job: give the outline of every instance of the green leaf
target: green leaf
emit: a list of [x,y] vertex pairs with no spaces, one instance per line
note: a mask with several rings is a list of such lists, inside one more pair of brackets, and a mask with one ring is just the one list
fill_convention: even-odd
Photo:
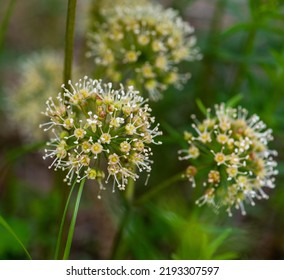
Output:
[[65,222],[68,209],[68,208],[73,191],[77,181],[75,180],[70,190],[65,206],[61,220],[61,222],[57,239],[56,247],[55,252],[55,259],[56,261],[59,257],[59,251],[61,244],[63,231],[64,225]]
[[85,179],[83,179],[80,184],[80,185],[77,196],[75,206],[72,217],[68,234],[67,239],[66,245],[65,247],[63,259],[65,260],[69,259],[70,251],[72,243],[74,233],[75,229],[76,221],[80,203],[82,193],[85,181]]
[[[8,5],[7,9],[3,17],[3,19],[0,24],[0,52],[3,44],[5,35],[9,25],[9,22],[13,12],[15,6],[16,0],[10,0],[9,4]],[[3,10],[3,7],[2,8]]]
[[31,256],[22,242],[17,235],[9,225],[0,214],[0,225],[2,225],[14,238],[17,242],[23,249],[29,260],[30,259],[31,261],[32,257]]
[[239,23],[234,25],[223,32],[219,35],[222,38],[219,38],[224,40],[227,37],[231,36],[241,31],[247,32],[249,30],[253,28],[255,28],[255,24],[254,24],[250,22],[247,22],[243,23]]
[[210,257],[212,258],[217,251],[222,245],[225,241],[231,234],[232,233],[232,229],[230,228],[226,229],[225,230],[219,237],[218,237],[210,243],[207,249],[207,251]]
[[238,255],[234,252],[227,252],[223,254],[220,254],[214,257],[213,259],[216,260],[230,260],[237,259],[238,257]]
[[241,93],[236,95],[235,96],[228,100],[227,104],[226,102],[227,107],[234,107],[241,101],[243,97]]
[[46,145],[46,142],[38,142],[36,143],[28,144],[18,147],[11,149],[8,151],[7,151],[5,155],[7,159],[7,162],[12,163],[17,160],[21,157],[25,155],[38,150]]
[[206,116],[207,116],[207,110],[205,106],[202,101],[198,98],[195,100],[198,107],[202,113]]

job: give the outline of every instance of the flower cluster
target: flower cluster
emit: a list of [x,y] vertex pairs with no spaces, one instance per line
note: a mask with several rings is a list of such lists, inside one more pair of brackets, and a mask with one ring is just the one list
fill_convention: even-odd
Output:
[[[103,189],[103,180],[108,184],[109,179],[113,178],[113,188],[125,189],[129,179],[137,180],[137,172],[145,171],[150,172],[152,163],[150,159],[151,151],[149,144],[153,143],[160,144],[153,139],[161,134],[157,125],[152,127],[155,120],[151,115],[151,110],[145,101],[133,87],[113,89],[111,83],[104,84],[100,81],[85,77],[74,85],[70,82],[68,88],[63,85],[63,92],[59,94],[55,101],[50,97],[46,103],[47,107],[45,114],[51,120],[41,125],[45,131],[51,130],[55,136],[48,144],[44,158],[53,158],[50,168],[68,170],[65,180],[70,184],[75,180],[79,182],[84,178],[95,180],[99,183],[101,189]],[[106,166],[106,174],[102,167],[104,162]]]
[[7,101],[9,113],[9,116],[24,137],[31,139],[35,139],[39,140],[43,138],[43,133],[38,128],[39,125],[44,119],[41,113],[44,109],[44,102],[49,96],[53,96],[61,89],[57,87],[61,83],[62,77],[61,77],[63,70],[63,63],[61,55],[54,51],[44,51],[40,53],[34,53],[21,61],[18,67],[20,76],[16,87],[10,88],[7,97]]
[[195,202],[199,205],[208,204],[217,209],[222,206],[226,206],[228,214],[232,216],[231,208],[240,209],[242,214],[246,214],[244,206],[245,201],[253,205],[255,204],[255,199],[269,198],[263,190],[264,187],[275,188],[274,177],[277,173],[275,169],[277,164],[272,158],[277,155],[276,151],[268,149],[268,142],[272,140],[272,129],[266,129],[266,126],[257,115],[248,116],[248,111],[240,107],[236,109],[227,107],[223,104],[215,106],[215,113],[212,117],[209,109],[206,119],[200,122],[193,116],[194,123],[192,126],[195,132],[185,132],[184,136],[189,145],[188,149],[179,151],[181,160],[189,160],[190,163],[184,174],[192,184],[193,188],[197,185],[202,184],[204,189],[204,194]]
[[134,86],[144,92],[148,92],[149,96],[152,100],[156,100],[161,97],[161,92],[165,90],[171,85],[179,87],[190,77],[189,73],[183,74],[179,72],[178,65],[185,60],[190,61],[202,58],[198,50],[195,46],[197,40],[193,35],[194,29],[187,23],[183,21],[173,9],[165,9],[158,4],[150,4],[138,5],[131,7],[124,6],[116,7],[115,12],[109,13],[105,12],[105,21],[98,30],[90,33],[88,42],[89,50],[86,56],[94,57],[94,62],[102,68],[98,70],[114,82],[120,82],[125,79],[127,83]]
[[109,14],[115,12],[116,7],[121,6],[127,7],[140,6],[150,2],[148,1],[150,0],[94,0],[96,1],[91,1],[90,6],[90,14],[91,24],[90,29],[95,30],[99,29],[101,24],[104,22],[106,14]]

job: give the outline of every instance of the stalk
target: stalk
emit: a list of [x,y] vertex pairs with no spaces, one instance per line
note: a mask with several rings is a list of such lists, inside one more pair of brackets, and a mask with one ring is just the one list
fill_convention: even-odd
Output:
[[131,189],[127,191],[126,198],[126,208],[122,218],[121,219],[119,227],[113,243],[111,255],[111,259],[116,259],[120,248],[120,244],[123,236],[123,233],[131,218],[131,215],[134,207],[140,206],[161,191],[172,185],[172,184],[181,180],[182,180],[182,174],[184,173],[179,173],[170,178],[158,185],[150,191],[146,193],[139,198],[133,201],[133,195],[134,181],[129,181],[127,188],[128,190],[128,186]]
[[80,184],[80,185],[77,196],[75,206],[72,217],[68,233],[67,240],[64,252],[63,259],[65,260],[69,259],[70,251],[72,243],[74,233],[75,229],[76,221],[80,203],[83,189],[85,183],[85,179],[83,179]]
[[4,38],[8,28],[10,19],[12,15],[16,2],[16,0],[10,0],[9,4],[8,5],[7,9],[4,15],[3,19],[0,24],[0,52],[3,46]]
[[[121,241],[123,236],[123,233],[128,223],[131,213],[133,206],[133,200],[135,188],[135,182],[133,179],[129,179],[126,189],[125,197],[123,197],[123,201],[125,206],[125,211],[122,216],[119,225],[118,230],[116,234],[113,242],[111,255],[111,259],[115,259],[117,256],[120,246]],[[136,172],[136,167],[134,167],[134,172]]]
[[114,239],[112,247],[112,250],[110,259],[117,259],[118,254],[120,246],[121,241],[123,236],[124,231],[129,221],[130,216],[131,212],[131,208],[128,204],[127,208],[126,208],[122,218],[121,219],[119,227]]
[[13,230],[9,225],[0,214],[0,225],[2,225],[14,238],[17,242],[23,249],[25,253],[28,258],[28,259],[32,260],[32,257],[31,256],[22,242]]
[[65,45],[65,49],[64,70],[64,83],[67,88],[68,86],[68,82],[71,78],[72,74],[72,63],[73,59],[74,39],[75,18],[76,14],[76,4],[77,0],[69,0],[68,3],[67,19],[66,24]]
[[[68,0],[67,14],[66,23],[65,44],[64,57],[63,83],[67,89],[69,87],[68,83],[72,76],[73,51],[74,45],[74,34],[75,26],[76,8],[77,0]],[[55,259],[59,258],[61,244],[64,243],[61,239],[65,239],[68,231],[65,224],[65,219],[67,214],[67,210],[70,199],[72,193],[67,193],[63,187],[61,192],[61,196],[63,201],[67,200],[65,207],[63,211],[63,216],[61,222],[56,248],[55,255]],[[62,177],[60,173],[56,178],[57,185],[60,181],[61,183]],[[71,189],[73,190],[75,182]]]
[[59,231],[58,235],[57,242],[56,246],[54,259],[56,260],[59,259],[59,251],[61,246],[62,240],[63,231],[66,218],[68,208],[73,191],[76,184],[76,180],[75,180],[70,190],[69,195],[66,202],[64,210],[62,217]]
[[183,172],[181,173],[179,173],[164,181],[158,185],[154,188],[153,188],[148,192],[147,192],[144,194],[134,202],[135,207],[136,206],[140,206],[141,205],[157,194],[161,191],[171,186],[174,183],[183,180],[182,176]]

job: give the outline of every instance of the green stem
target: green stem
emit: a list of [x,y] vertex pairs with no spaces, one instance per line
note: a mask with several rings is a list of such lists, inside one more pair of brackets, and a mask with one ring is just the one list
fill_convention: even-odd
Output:
[[[125,211],[122,216],[118,230],[116,234],[113,242],[111,255],[111,259],[115,259],[117,256],[120,247],[120,243],[123,235],[124,230],[127,225],[130,214],[134,195],[135,187],[135,182],[131,177],[128,182],[126,189],[125,197],[122,197],[122,201],[125,207]],[[135,173],[137,169],[135,165],[134,169],[134,173]]]
[[[128,182],[128,184],[126,190],[126,198],[129,203],[131,203],[133,199],[135,190],[135,182],[131,177]],[[133,168],[133,172],[136,173],[137,171],[137,169],[135,165]]]
[[[146,202],[149,199],[154,196],[159,192],[163,190],[171,185],[176,182],[182,180],[182,174],[184,173],[180,173],[168,179],[157,186],[150,191],[143,195],[138,199],[135,201],[131,203],[133,196],[126,195],[127,201],[130,204],[126,204],[126,208],[120,223],[119,228],[114,240],[112,249],[111,258],[112,259],[116,259],[118,256],[118,252],[120,247],[121,239],[122,239],[124,230],[127,225],[129,221],[129,218],[132,212],[131,212],[134,206],[139,206]],[[134,187],[134,180],[133,182],[129,181],[127,188],[130,187],[130,188]],[[132,190],[131,189],[130,194],[132,194]],[[128,199],[131,198],[131,200]]]
[[74,29],[75,25],[76,7],[76,0],[69,0],[68,3],[67,19],[66,24],[65,45],[65,50],[64,71],[64,83],[68,88],[68,82],[71,78],[72,70],[73,52],[74,42]]
[[115,236],[115,238],[113,242],[112,250],[111,255],[111,259],[117,259],[118,253],[120,246],[120,245],[123,235],[124,230],[128,223],[129,217],[131,212],[131,208],[129,206],[125,209],[125,213],[124,213],[122,218],[120,222],[119,228]]
[[152,197],[156,195],[156,194],[170,186],[174,183],[179,181],[182,180],[182,174],[184,173],[179,173],[177,174],[158,185],[154,188],[150,188],[152,189],[141,196],[141,197],[134,202],[134,205],[138,206],[144,203]]
[[32,260],[32,258],[28,251],[27,250],[24,245],[13,230],[3,218],[0,214],[0,224],[13,236],[18,243],[23,249],[25,253],[30,260]]
[[74,233],[76,222],[78,212],[81,198],[82,193],[85,182],[85,179],[83,179],[80,184],[80,185],[77,196],[75,206],[72,217],[68,234],[67,239],[66,245],[63,258],[65,260],[69,259],[70,251],[72,243]]
[[16,2],[16,0],[10,0],[9,4],[0,25],[0,50],[2,49],[5,35],[9,25],[9,21],[13,12],[14,7]]
[[61,221],[60,227],[57,240],[55,254],[54,258],[55,260],[59,259],[59,252],[61,245],[62,237],[64,226],[64,225],[66,218],[68,208],[73,191],[76,184],[76,181],[75,181],[72,186],[69,193],[65,206]]
[[[65,45],[64,69],[63,78],[63,82],[68,89],[68,83],[70,79],[71,81],[72,69],[73,54],[74,40],[75,17],[76,15],[76,0],[68,0],[67,16],[66,21]],[[74,183],[67,199],[62,218],[56,247],[55,255],[55,259],[59,258],[60,251],[63,235],[65,236],[66,228],[65,221],[68,207],[75,183]],[[68,194],[62,188],[61,193],[62,199],[65,200]],[[60,175],[56,177],[58,182],[62,179]]]
[[46,144],[46,142],[36,142],[38,143],[34,143],[25,145],[8,150],[5,155],[6,161],[8,163],[13,163],[19,159],[19,158],[31,153],[32,152],[38,151],[38,149],[43,148]]
[[14,162],[15,162],[20,158],[25,155],[38,150],[40,148],[44,146],[46,144],[39,142],[41,143],[37,143],[29,145],[19,147],[8,150],[5,154],[4,152],[4,158],[0,163],[0,183],[4,180],[6,176]]

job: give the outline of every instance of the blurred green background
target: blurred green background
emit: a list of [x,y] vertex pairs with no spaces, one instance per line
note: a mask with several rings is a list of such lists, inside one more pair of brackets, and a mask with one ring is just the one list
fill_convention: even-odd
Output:
[[[182,64],[183,70],[191,72],[192,77],[181,91],[169,88],[160,102],[151,104],[156,120],[161,123],[163,145],[153,147],[154,157],[153,169],[148,185],[144,187],[145,177],[138,181],[135,188],[135,201],[128,203],[120,192],[105,191],[102,201],[97,199],[97,189],[91,184],[86,184],[78,217],[70,258],[77,259],[284,259],[284,189],[282,185],[284,178],[284,30],[284,1],[278,0],[166,0],[159,2],[166,7],[172,7],[178,10],[184,19],[194,26],[198,44],[203,55],[203,60]],[[19,125],[12,122],[11,110],[7,110],[8,94],[17,94],[17,85],[20,79],[19,62],[35,52],[46,50],[59,50],[63,57],[67,0],[29,1],[6,0],[1,2],[0,19],[0,117],[1,121],[0,138],[0,213],[14,230],[25,245],[34,259],[52,259],[64,203],[61,195],[70,188],[62,182],[62,175],[47,168],[48,164],[42,160],[42,141],[27,139],[19,132]],[[174,182],[172,178],[184,170],[186,163],[178,161],[177,151],[184,145],[183,131],[191,126],[190,116],[194,113],[201,119],[202,115],[195,100],[200,99],[206,107],[213,107],[215,103],[226,102],[233,98],[252,114],[256,113],[273,130],[274,140],[270,147],[278,151],[278,174],[275,190],[269,190],[269,200],[259,201],[254,207],[248,206],[246,217],[235,211],[232,218],[221,212],[217,215],[207,207],[198,208],[194,202],[199,197],[198,190],[193,190],[187,181]],[[75,61],[80,69],[80,76],[88,75],[88,65],[85,56],[89,9],[92,0],[78,1],[75,37]],[[0,259],[22,259],[26,257],[22,249],[0,224]]]

